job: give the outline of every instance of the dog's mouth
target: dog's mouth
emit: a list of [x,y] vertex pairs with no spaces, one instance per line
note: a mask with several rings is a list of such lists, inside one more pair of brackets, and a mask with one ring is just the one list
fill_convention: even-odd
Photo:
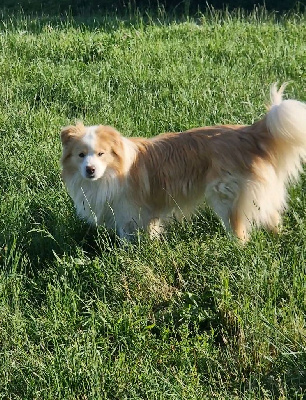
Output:
[[88,180],[94,181],[97,180],[97,176],[95,175],[88,175],[87,173],[86,178]]

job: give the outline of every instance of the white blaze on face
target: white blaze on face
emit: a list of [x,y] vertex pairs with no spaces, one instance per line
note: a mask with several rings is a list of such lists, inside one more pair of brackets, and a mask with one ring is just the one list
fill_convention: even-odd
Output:
[[104,174],[106,167],[106,165],[101,159],[98,155],[96,130],[97,126],[94,126],[86,128],[86,132],[82,140],[85,150],[83,160],[81,164],[81,173],[83,177],[92,180],[96,180],[100,178]]

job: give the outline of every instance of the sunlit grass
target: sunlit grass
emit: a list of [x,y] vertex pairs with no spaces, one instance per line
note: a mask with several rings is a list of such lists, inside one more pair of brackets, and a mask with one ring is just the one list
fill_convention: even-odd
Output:
[[289,81],[287,96],[305,100],[305,53],[306,33],[304,17],[296,15],[280,18],[270,15],[244,16],[216,13],[196,19],[171,20],[164,15],[158,20],[139,16],[120,20],[110,16],[71,18],[3,17],[0,35],[0,138],[1,150],[0,175],[0,398],[25,399],[239,399],[302,399],[306,387],[305,318],[305,176],[290,192],[290,207],[285,216],[283,232],[277,238],[260,229],[244,248],[227,236],[217,218],[206,207],[190,221],[171,226],[161,241],[151,241],[144,236],[133,246],[119,248],[102,228],[94,232],[78,219],[60,178],[60,127],[81,119],[87,124],[101,123],[113,125],[127,136],[151,136],[166,131],[177,131],[196,126],[223,123],[251,123],[264,114],[270,83]]

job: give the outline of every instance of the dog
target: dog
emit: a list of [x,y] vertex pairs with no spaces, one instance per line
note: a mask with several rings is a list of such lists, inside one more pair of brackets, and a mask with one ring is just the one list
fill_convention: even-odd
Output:
[[281,223],[281,215],[286,206],[288,184],[297,180],[306,156],[306,104],[295,100],[283,100],[284,84],[278,89],[275,83],[271,88],[271,104],[263,118],[249,126],[229,125],[195,128],[180,133],[165,133],[152,138],[126,138],[111,126],[98,125],[86,127],[81,123],[63,128],[61,132],[63,151],[61,159],[63,180],[74,203],[79,216],[94,225],[103,225],[116,232],[121,239],[132,240],[139,229],[147,231],[151,237],[158,237],[170,219],[190,216],[205,201],[220,218],[226,229],[244,242],[248,240],[252,228],[262,226],[276,233]]

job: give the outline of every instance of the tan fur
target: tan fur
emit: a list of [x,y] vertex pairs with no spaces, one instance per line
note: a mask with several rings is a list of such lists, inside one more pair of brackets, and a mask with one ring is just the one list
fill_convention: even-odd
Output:
[[[282,88],[273,92],[271,109],[263,119],[250,126],[231,125],[197,128],[178,133],[166,133],[150,139],[140,138],[124,138],[113,128],[107,126],[85,127],[81,124],[63,129],[61,136],[63,147],[62,165],[63,169],[63,178],[81,216],[90,221],[116,229],[119,236],[129,239],[138,228],[148,229],[152,236],[159,235],[165,225],[174,214],[176,217],[189,216],[205,199],[220,217],[227,228],[243,241],[247,240],[253,225],[263,225],[275,232],[281,220],[281,214],[286,206],[286,186],[289,181],[297,178],[306,152],[306,139],[303,135],[303,126],[304,120],[300,122],[300,115],[304,118],[305,104],[291,100],[282,102]],[[91,146],[91,140],[97,148],[92,153],[104,152],[100,162],[106,166],[105,172],[94,181],[90,182],[86,178],[79,177],[78,166],[81,162],[76,155],[87,151],[84,142]],[[88,209],[83,211],[79,204],[84,197],[89,204]],[[96,157],[94,165],[99,168],[100,158]]]
[[[208,182],[221,176],[227,171],[239,171],[243,174],[253,173],[253,165],[257,157],[271,161],[271,157],[268,151],[264,149],[265,144],[260,145],[256,144],[259,138],[263,136],[263,142],[272,142],[266,135],[266,129],[262,129],[264,125],[260,123],[253,127],[227,126],[211,127],[192,129],[185,132],[163,134],[150,140],[131,139],[138,147],[138,156],[130,171],[131,181],[135,188],[142,185],[140,171],[146,170],[149,178],[148,190],[142,191],[140,202],[152,204],[158,210],[163,208],[165,204],[193,204],[197,199],[202,200],[205,187]],[[235,154],[235,157],[229,157],[228,154]]]

